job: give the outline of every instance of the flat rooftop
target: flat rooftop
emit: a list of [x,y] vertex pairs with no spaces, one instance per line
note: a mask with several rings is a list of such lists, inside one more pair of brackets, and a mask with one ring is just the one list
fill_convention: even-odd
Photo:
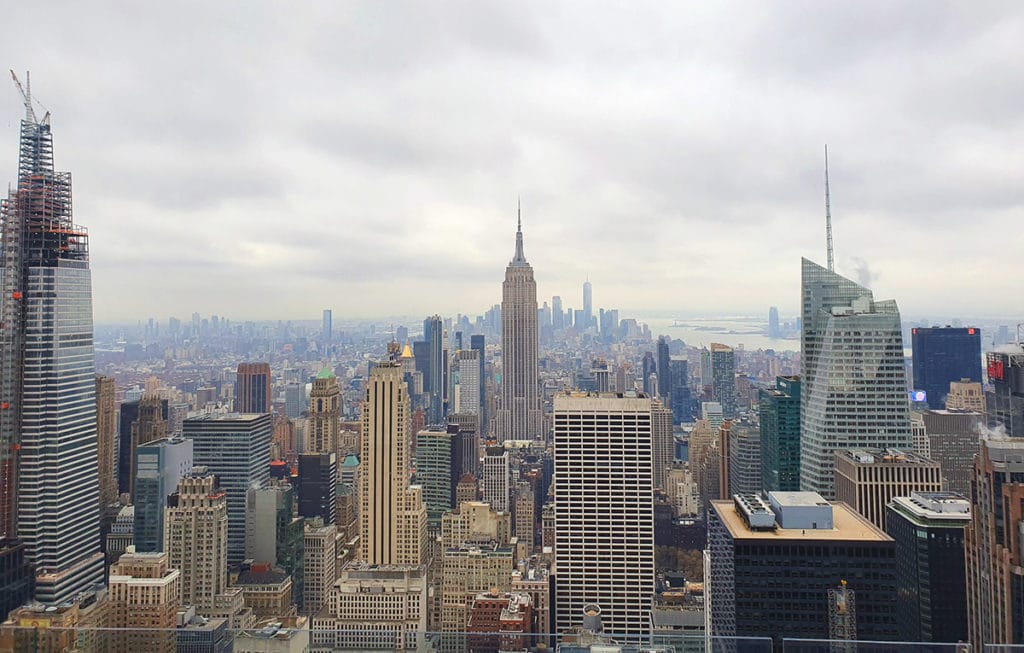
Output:
[[776,528],[772,530],[750,530],[731,500],[713,500],[711,505],[735,540],[786,540],[882,542],[893,541],[890,537],[843,502],[832,503],[834,529],[792,529]]

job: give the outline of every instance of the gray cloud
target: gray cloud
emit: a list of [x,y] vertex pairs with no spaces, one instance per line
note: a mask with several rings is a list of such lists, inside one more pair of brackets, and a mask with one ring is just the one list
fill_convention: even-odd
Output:
[[[76,218],[91,230],[97,320],[214,313],[242,318],[315,316],[326,300],[341,314],[361,316],[480,311],[500,299],[500,280],[512,250],[516,196],[523,197],[527,255],[535,267],[542,297],[559,294],[573,307],[585,274],[594,282],[596,303],[628,310],[761,311],[770,303],[797,310],[799,255],[824,259],[821,147],[829,142],[838,269],[857,279],[858,261],[869,261],[877,297],[896,297],[905,313],[1000,313],[1024,267],[1013,255],[1024,243],[1013,227],[1024,220],[1022,136],[1024,9],[997,3],[719,3],[708,5],[465,2],[438,5],[409,2],[318,3],[297,8],[269,3],[17,6],[8,13],[11,25],[47,24],[45,46],[31,29],[10,29],[0,48],[10,66],[33,71],[34,91],[53,112],[57,166],[74,172]],[[8,86],[6,120],[0,123],[0,157],[13,181],[20,102]],[[993,257],[993,233],[1006,254]]]

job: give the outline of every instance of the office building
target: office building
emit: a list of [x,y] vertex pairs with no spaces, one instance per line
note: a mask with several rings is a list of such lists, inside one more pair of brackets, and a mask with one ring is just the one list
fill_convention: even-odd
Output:
[[473,334],[470,339],[470,348],[477,352],[477,358],[479,369],[479,406],[478,435],[484,435],[484,431],[488,423],[487,404],[487,381],[485,360],[485,336],[481,334]]
[[167,497],[175,492],[179,482],[193,467],[193,441],[182,438],[165,438],[140,445],[135,455],[135,502],[134,506],[133,541],[137,553],[162,551],[164,539],[164,512],[167,505]]
[[422,650],[426,647],[427,621],[430,606],[428,578],[421,567],[388,565],[384,566],[350,566],[343,570],[329,592],[327,603],[318,614],[311,617],[310,648],[315,651],[328,650]]
[[[245,559],[277,567],[290,577],[289,601],[293,595],[300,608],[303,595],[304,569],[304,519],[295,516],[295,489],[286,481],[272,481],[266,486],[248,488],[246,507],[246,542]],[[257,616],[263,615],[253,608]],[[283,616],[283,612],[275,616]]]
[[270,412],[272,399],[271,388],[272,379],[269,363],[239,363],[235,383],[234,412],[242,414],[261,414]]
[[442,550],[459,547],[467,543],[480,542],[495,542],[501,546],[507,546],[513,534],[513,524],[509,513],[494,510],[489,504],[477,501],[469,501],[459,505],[457,510],[447,513],[442,517],[441,540]]
[[467,501],[477,501],[479,497],[476,477],[469,473],[465,473],[460,479],[456,487],[456,508]]
[[[669,362],[670,382],[670,398],[669,403],[675,423],[693,422],[694,417],[694,401],[689,384],[688,361],[682,358],[671,358]],[[618,388],[619,392],[624,389]]]
[[233,653],[233,645],[234,633],[228,632],[226,619],[209,619],[196,615],[194,607],[190,606],[178,610],[178,621],[176,631],[177,653]]
[[768,337],[771,338],[778,338],[782,336],[779,322],[779,312],[777,307],[773,306],[769,308],[769,314]]
[[96,375],[96,408],[98,475],[100,504],[101,509],[117,502],[118,493],[116,449],[118,432],[117,407],[115,399],[115,381],[113,377]]
[[9,613],[32,599],[34,591],[35,574],[27,558],[25,544],[19,540],[5,538],[0,540],[0,616],[6,618]]
[[896,638],[896,553],[894,540],[843,503],[830,503],[814,492],[771,492],[767,503],[757,495],[738,495],[732,499],[713,501],[708,516],[708,542],[705,584],[707,594],[709,635],[717,637],[772,637],[778,643],[782,637],[824,639],[829,636],[828,601],[827,588],[836,587],[845,580],[856,595],[856,639],[885,642]]
[[325,524],[320,518],[306,521],[304,535],[305,562],[302,607],[300,611],[304,614],[313,615],[317,614],[326,602],[329,592],[337,577],[336,572],[337,548],[336,550],[337,529],[334,524]]
[[426,507],[428,524],[433,525],[435,530],[440,527],[441,514],[456,507],[456,486],[462,474],[460,450],[458,452],[459,435],[450,433],[446,430],[424,430],[416,434],[416,484],[422,487],[423,497]]
[[440,316],[435,315],[424,320],[423,342],[415,344],[414,354],[416,369],[423,375],[423,391],[426,396],[427,402],[426,406],[427,420],[428,424],[438,424],[442,422],[444,416],[442,410],[445,391],[445,383],[443,351],[444,347],[443,340],[444,328]]
[[26,98],[26,117],[21,121],[17,184],[0,208],[2,225],[0,316],[0,451],[0,535],[23,540],[37,574],[36,597],[41,603],[58,604],[103,580],[103,560],[100,541],[97,422],[89,238],[86,228],[73,223],[71,173],[55,171],[49,114],[38,120]]
[[487,653],[493,651],[527,650],[534,642],[533,634],[534,612],[530,595],[510,592],[501,592],[496,587],[476,595],[471,602],[467,627],[467,651],[474,653]]
[[666,488],[666,476],[668,471],[675,459],[675,441],[673,431],[673,412],[659,401],[653,401],[651,410],[652,420],[652,478],[654,486],[663,490]]
[[582,330],[590,328],[594,320],[592,296],[592,285],[588,280],[583,283],[583,313],[584,321]]
[[941,470],[939,464],[913,452],[890,449],[886,450],[845,450],[835,452],[835,486],[836,500],[846,503],[880,529],[885,529],[886,509],[893,497],[910,496],[915,492],[938,492],[942,490]]
[[731,347],[718,343],[711,343],[710,348],[710,359],[712,383],[712,396],[715,401],[721,404],[723,417],[727,419],[737,417],[738,411],[736,393],[735,352]]
[[583,606],[594,602],[606,607],[604,617],[607,631],[628,635],[646,634],[649,629],[649,614],[654,585],[653,460],[653,426],[655,405],[651,399],[621,397],[614,395],[588,396],[578,395],[556,395],[554,402],[554,470],[556,525],[556,628],[561,633],[576,625]]
[[929,444],[929,458],[939,464],[941,470],[943,489],[970,497],[970,480],[972,476],[973,458],[979,449],[980,434],[985,418],[982,413],[968,411],[928,410],[922,416]]
[[222,594],[227,586],[228,509],[225,491],[217,486],[217,478],[206,467],[196,467],[180,480],[176,492],[169,497],[165,515],[163,551],[167,553],[169,566],[181,571],[181,605],[195,605],[199,613],[206,614],[214,609],[218,596]]
[[299,418],[306,410],[307,405],[304,385],[299,383],[288,383],[285,387],[285,415],[290,421]]
[[[641,363],[642,381],[643,393],[649,396],[657,394],[657,366],[653,353],[648,351],[644,353]],[[652,388],[652,380],[655,382]]]
[[500,446],[490,446],[486,448],[483,460],[483,472],[481,482],[481,493],[483,501],[491,505],[496,511],[509,512],[510,479],[511,475],[509,451]]
[[480,415],[481,399],[482,368],[480,358],[482,352],[472,349],[467,350],[459,350],[457,354],[458,376],[458,388],[455,398],[454,413],[476,415]]
[[221,488],[226,494],[229,524],[228,529],[228,558],[231,563],[239,563],[244,559],[245,545],[246,491],[254,485],[261,486],[269,480],[270,448],[272,433],[272,417],[269,413],[257,414],[230,414],[210,414],[187,419],[184,423],[184,436],[193,441],[193,459],[196,466],[204,466],[217,476]]
[[669,345],[669,339],[663,336],[659,336],[657,343],[657,395],[664,400],[667,400],[671,391],[672,382],[671,379],[671,359]]
[[294,482],[297,488],[297,514],[305,519],[318,517],[328,524],[336,523],[337,507],[338,470],[336,454],[332,452],[319,454],[303,454],[298,456],[298,475]]
[[426,511],[420,487],[410,485],[410,452],[409,397],[399,364],[393,361],[384,361],[374,367],[366,384],[362,409],[362,438],[360,506],[360,560],[370,565],[419,565],[423,563],[426,535]]
[[121,438],[119,456],[124,465],[125,473],[119,476],[119,487],[121,492],[130,494],[134,501],[134,474],[135,458],[138,447],[144,444],[165,438],[168,434],[168,424],[165,418],[167,407],[167,401],[154,394],[147,394],[142,397],[133,408],[134,418],[128,425],[127,438]]
[[160,552],[123,554],[110,570],[108,592],[110,627],[116,630],[111,633],[111,651],[118,653],[134,653],[140,651],[156,653],[176,653],[176,628],[181,578],[181,571],[169,567],[167,554]]
[[897,497],[888,505],[886,531],[896,542],[897,572],[897,621],[900,640],[912,642],[956,642],[968,640],[965,575],[964,530],[970,520],[970,502],[961,495],[947,492],[915,493],[908,497]]
[[339,435],[342,404],[340,388],[335,374],[328,368],[324,368],[315,376],[310,394],[305,444],[305,454],[339,453]]
[[1024,345],[1007,345],[996,351],[986,353],[986,371],[988,380],[993,389],[986,394],[985,402],[987,423],[991,429],[1004,428],[1006,434],[1012,437],[1024,437]]
[[930,409],[940,409],[945,407],[945,400],[951,383],[963,379],[975,382],[981,382],[981,329],[974,327],[948,327],[913,328],[911,333],[913,365],[913,389],[926,392],[926,399]]
[[908,452],[912,443],[900,316],[895,300],[874,301],[871,291],[804,258],[802,264],[802,329],[801,358],[803,367],[801,397],[801,489],[818,492],[827,498],[834,497],[834,454],[836,450],[894,448]]
[[501,321],[501,359],[502,363],[501,382],[501,401],[495,417],[495,435],[499,443],[509,440],[545,440],[544,419],[541,404],[538,361],[538,341],[536,284],[532,268],[525,258],[520,218],[517,228],[515,253],[507,268],[502,288]]
[[801,384],[799,376],[777,377],[775,387],[760,390],[758,403],[761,441],[761,489],[768,491],[798,491],[800,484],[800,404]]
[[333,330],[332,309],[324,309],[322,313],[321,340],[327,346],[333,342]]
[[952,411],[968,411],[980,413],[985,413],[985,396],[980,382],[973,382],[967,379],[950,382],[945,408]]
[[762,477],[760,432],[758,428],[746,420],[730,421],[727,431],[723,424],[723,431],[727,432],[728,443],[727,449],[728,481],[728,496],[738,494],[760,493]]
[[233,585],[241,590],[246,606],[250,607],[255,617],[259,619],[288,617],[294,614],[293,597],[294,586],[291,576],[278,569],[274,569],[267,563],[251,564],[244,564]]
[[536,498],[532,485],[528,482],[521,482],[516,485],[513,504],[514,512],[514,532],[519,543],[527,554],[532,553],[534,545],[536,527],[536,518],[535,514]]
[[443,651],[466,651],[465,639],[461,634],[466,632],[469,616],[469,607],[477,594],[495,587],[505,592],[510,589],[512,571],[515,565],[515,553],[512,547],[494,542],[477,541],[447,548],[442,552],[441,615],[441,631],[455,634],[442,637],[441,647]]
[[110,525],[110,529],[105,538],[105,563],[114,564],[120,556],[126,552],[130,546],[134,546],[134,535],[135,505],[128,505],[120,508],[113,521]]
[[964,544],[966,552],[967,606],[968,639],[974,650],[982,650],[985,645],[1018,644],[1024,640],[1024,603],[1019,599],[1024,593],[1024,560],[1021,555],[1020,534],[1024,529],[1024,438],[989,437],[982,439],[979,452],[975,458],[972,482],[971,522],[964,531]]

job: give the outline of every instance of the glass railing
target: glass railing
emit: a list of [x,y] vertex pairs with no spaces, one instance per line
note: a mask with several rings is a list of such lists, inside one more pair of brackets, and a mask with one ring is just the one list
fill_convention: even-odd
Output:
[[969,653],[971,646],[965,643],[931,643],[887,641],[856,641],[840,640],[783,638],[781,642],[782,653]]
[[[420,653],[545,653],[553,651],[564,653],[972,653],[966,643],[937,643],[858,641],[786,638],[779,640],[754,637],[707,637],[701,634],[665,633],[643,636],[604,634],[549,634],[506,632],[438,632],[396,628],[324,630],[301,627],[270,626],[248,629],[228,629],[223,620],[210,620],[175,629],[119,629],[54,625],[43,616],[39,619],[24,619],[17,625],[0,625],[0,653],[148,653],[152,652],[185,653],[319,653],[399,650]],[[1024,645],[987,645],[982,653],[1024,653]]]

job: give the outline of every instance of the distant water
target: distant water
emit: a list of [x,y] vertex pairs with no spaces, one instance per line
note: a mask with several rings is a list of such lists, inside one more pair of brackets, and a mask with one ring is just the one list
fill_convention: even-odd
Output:
[[681,339],[689,346],[708,346],[713,342],[721,343],[737,349],[741,344],[745,350],[772,349],[779,351],[799,351],[800,347],[799,337],[795,336],[791,339],[777,339],[767,337],[767,319],[752,317],[695,318],[674,318],[670,316],[660,315],[659,316],[637,317],[638,321],[647,323],[655,336],[663,335],[676,339]]

